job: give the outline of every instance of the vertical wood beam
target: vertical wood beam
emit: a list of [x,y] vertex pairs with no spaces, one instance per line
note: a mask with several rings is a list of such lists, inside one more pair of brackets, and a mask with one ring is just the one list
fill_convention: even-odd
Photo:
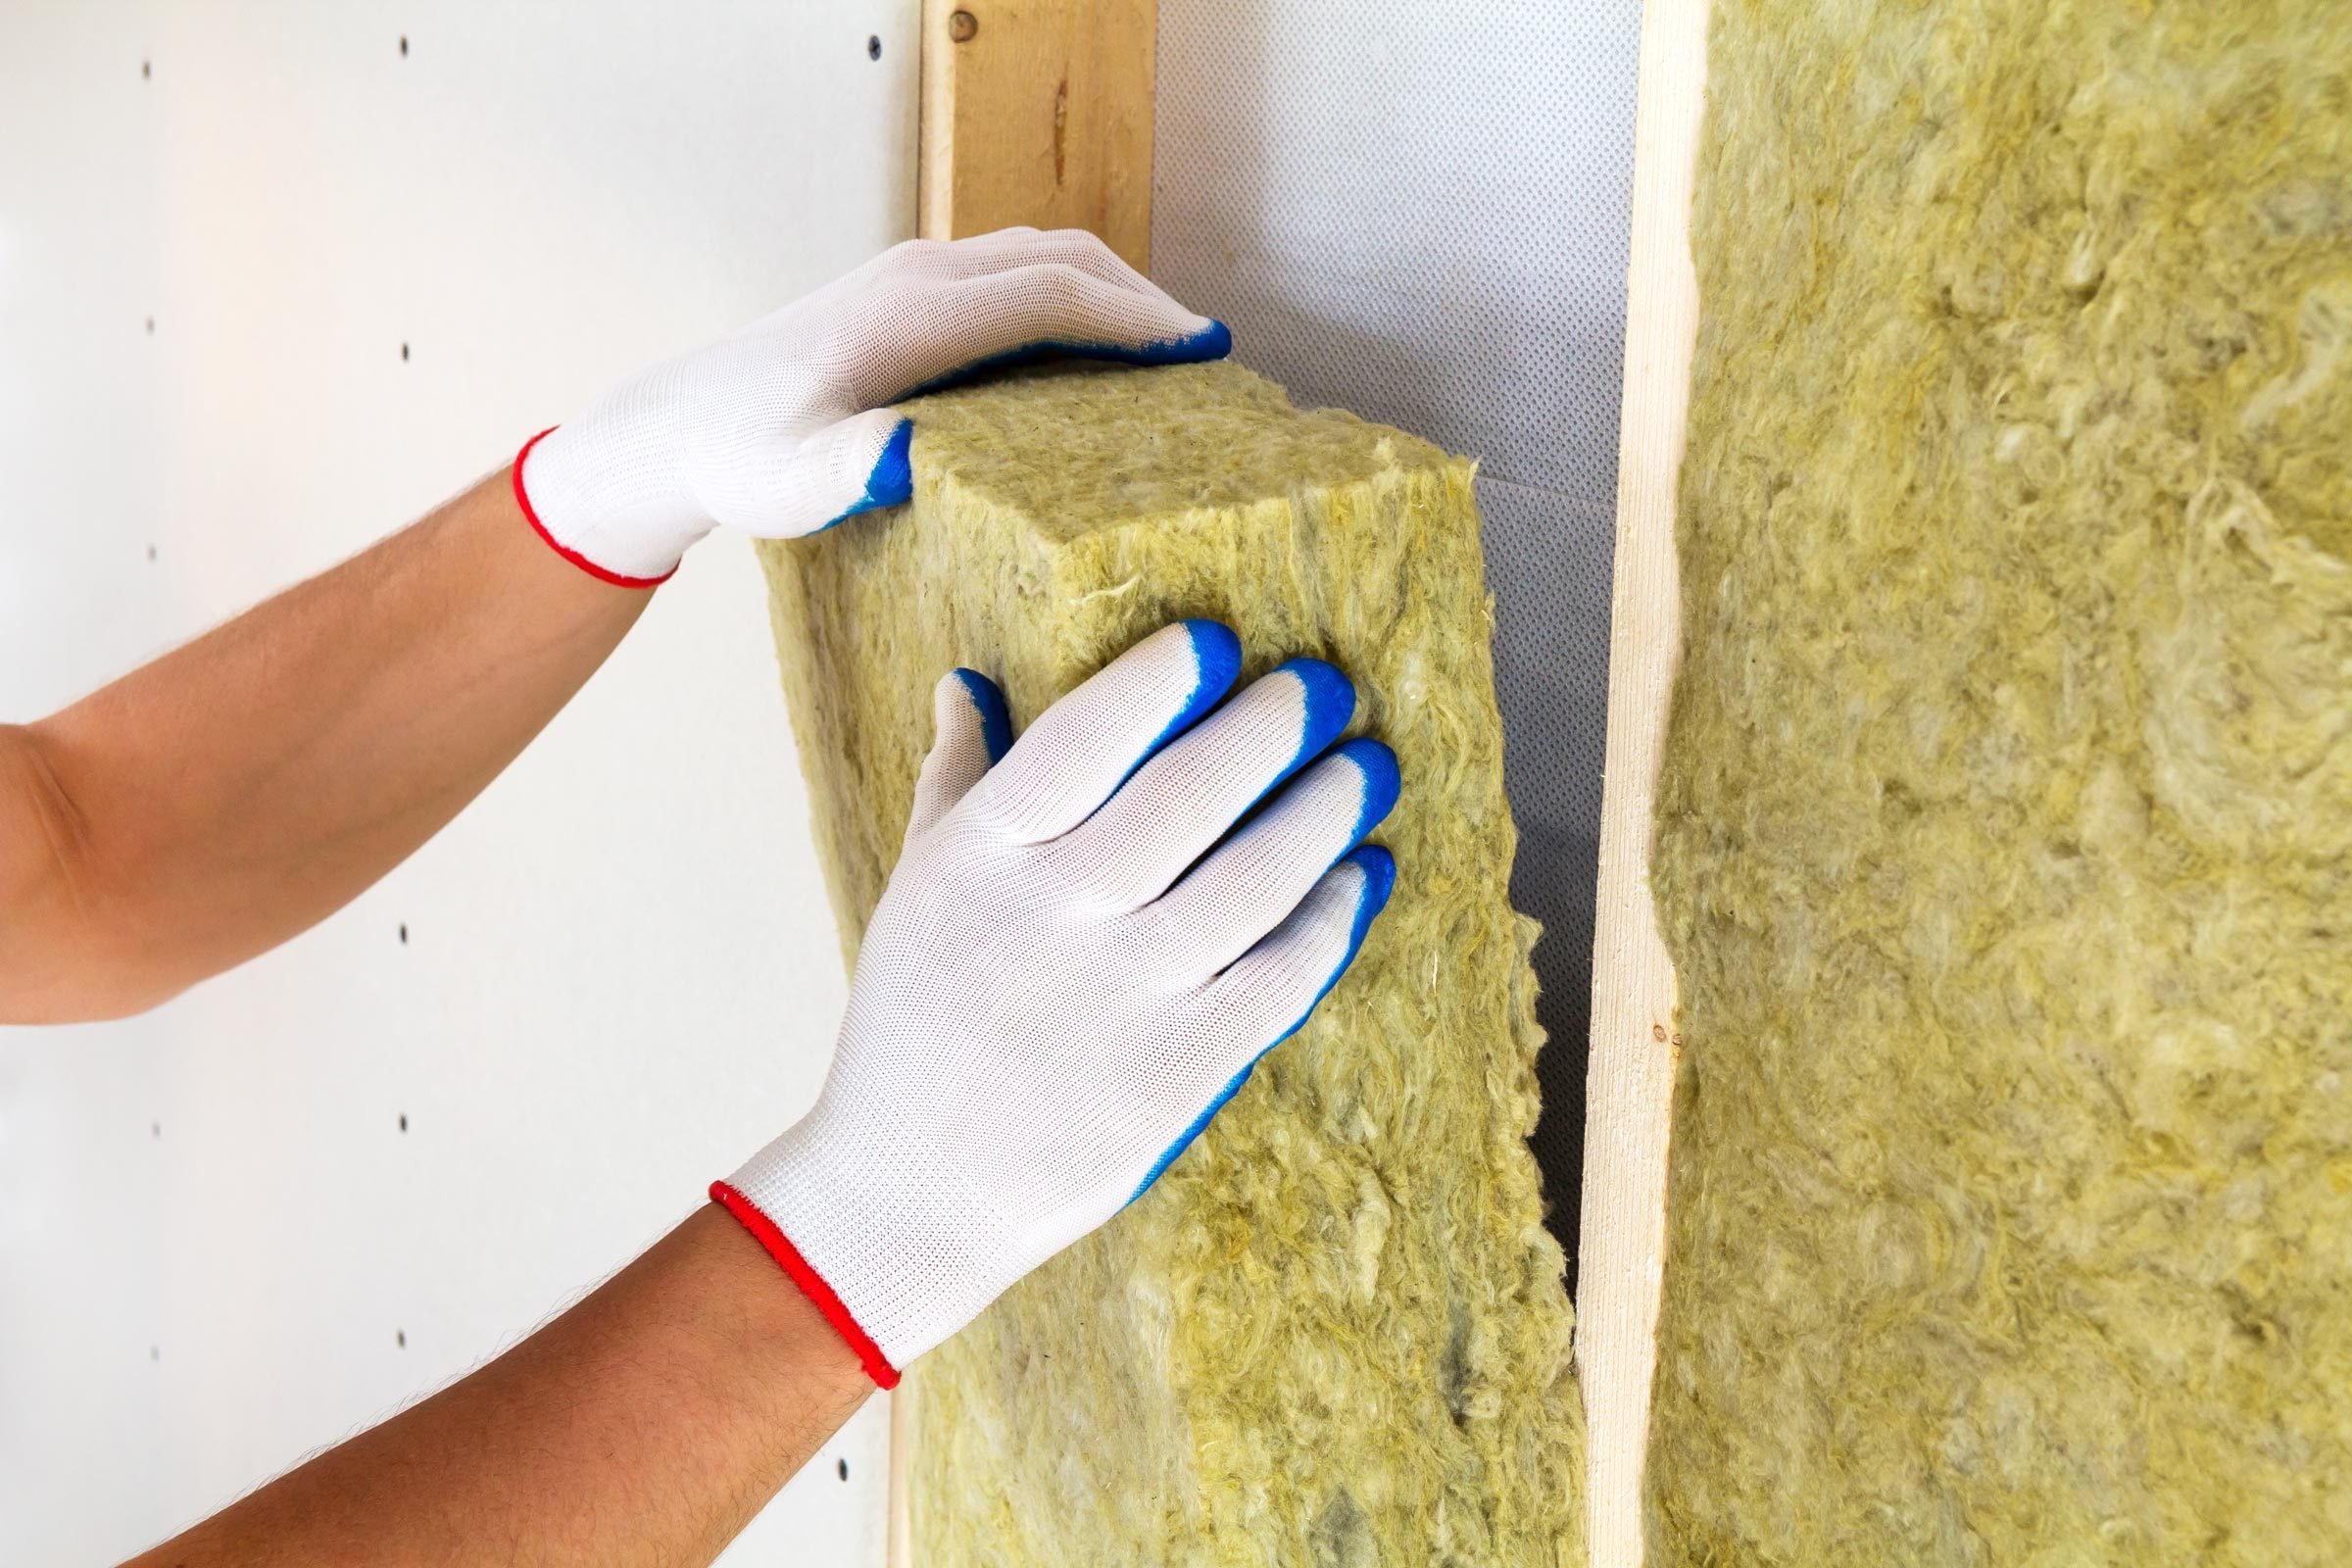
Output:
[[885,1554],[886,1568],[910,1568],[912,1560],[910,1472],[914,1440],[912,1423],[913,1378],[904,1376],[899,1386],[889,1394],[889,1471],[887,1481]]
[[1156,0],[923,0],[917,232],[927,238],[956,238],[1015,224],[1091,229],[1139,270],[1149,265]]
[[1690,243],[1690,215],[1703,109],[1709,0],[1646,0],[1642,24],[1618,477],[1604,795],[1600,836],[1579,1273],[1577,1361],[1588,1413],[1590,1546],[1592,1568],[1639,1568],[1643,1556],[1642,1492],[1665,1235],[1666,1179],[1674,1079],[1680,1053],[1675,973],[1658,927],[1650,887],[1653,800],[1681,643],[1675,522],[1699,297]]

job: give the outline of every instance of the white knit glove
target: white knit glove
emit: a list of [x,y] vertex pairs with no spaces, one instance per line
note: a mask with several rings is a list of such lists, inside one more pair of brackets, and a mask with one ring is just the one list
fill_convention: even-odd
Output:
[[[1022,1275],[1105,1221],[1148,1187],[1240,1087],[1258,1056],[1296,1030],[1348,963],[1394,884],[1394,859],[1360,841],[1397,798],[1397,763],[1386,745],[1357,739],[1324,754],[1352,713],[1354,689],[1331,664],[1304,659],[1278,667],[1219,707],[1241,664],[1237,638],[1216,622],[1187,621],[1152,634],[1045,712],[1015,745],[996,687],[970,670],[956,670],[936,690],[937,740],[921,771],[903,855],[867,929],[826,1088],[808,1116],[713,1190],[821,1308],[886,1389],[909,1360],[956,1331]],[[1299,768],[1303,773],[1236,833],[1235,821]]]
[[909,423],[888,405],[979,368],[1058,353],[1149,365],[1219,358],[1231,349],[1225,326],[1185,310],[1086,231],[1014,228],[962,241],[908,241],[733,336],[640,374],[571,420],[526,442],[513,466],[514,492],[525,515],[559,553],[598,577],[625,586],[653,586],[674,571],[685,549],[718,523],[769,538],[808,534],[861,512],[910,499]]

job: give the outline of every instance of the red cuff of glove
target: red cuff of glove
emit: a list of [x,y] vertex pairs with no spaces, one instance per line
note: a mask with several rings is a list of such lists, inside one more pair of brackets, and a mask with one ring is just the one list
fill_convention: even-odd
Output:
[[644,589],[658,586],[675,574],[676,567],[656,577],[632,577],[611,571],[558,540],[542,520],[529,498],[524,481],[524,465],[535,446],[558,427],[550,426],[528,439],[519,450],[511,466],[512,485],[514,497],[523,515],[540,538],[561,557],[601,581],[623,588]]
[[902,1377],[831,1288],[770,1219],[728,1183],[718,1180],[710,1188],[710,1197],[721,1205],[758,1240],[858,1355],[864,1369],[881,1390],[891,1390]]

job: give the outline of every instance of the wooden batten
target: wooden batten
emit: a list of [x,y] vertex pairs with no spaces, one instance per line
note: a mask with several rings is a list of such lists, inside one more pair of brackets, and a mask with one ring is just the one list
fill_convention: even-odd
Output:
[[1015,224],[1092,229],[1138,270],[1149,266],[1156,0],[923,0],[917,230],[923,237],[956,238]]
[[1704,98],[1708,0],[1647,0],[1642,27],[1618,477],[1604,797],[1600,835],[1579,1267],[1577,1361],[1588,1413],[1591,1561],[1594,1568],[1637,1568],[1643,1556],[1642,1485],[1665,1239],[1666,1175],[1675,1066],[1680,1054],[1675,974],[1660,934],[1650,892],[1652,808],[1680,645],[1680,604],[1674,523],[1699,298],[1690,244],[1690,215]]

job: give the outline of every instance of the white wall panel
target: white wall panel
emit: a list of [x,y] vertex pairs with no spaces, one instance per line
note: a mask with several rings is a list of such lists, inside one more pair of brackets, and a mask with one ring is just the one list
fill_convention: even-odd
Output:
[[[129,1552],[496,1350],[651,1240],[816,1093],[844,986],[748,547],[725,539],[698,551],[608,667],[507,774],[422,853],[319,929],[139,1020],[72,1030],[0,1032],[0,1561],[99,1562]],[[416,515],[623,372],[741,323],[904,236],[911,226],[915,0],[667,4],[13,2],[0,9],[0,718],[30,718]],[[729,1561],[879,1562],[887,1415],[876,1399],[742,1540]]]

